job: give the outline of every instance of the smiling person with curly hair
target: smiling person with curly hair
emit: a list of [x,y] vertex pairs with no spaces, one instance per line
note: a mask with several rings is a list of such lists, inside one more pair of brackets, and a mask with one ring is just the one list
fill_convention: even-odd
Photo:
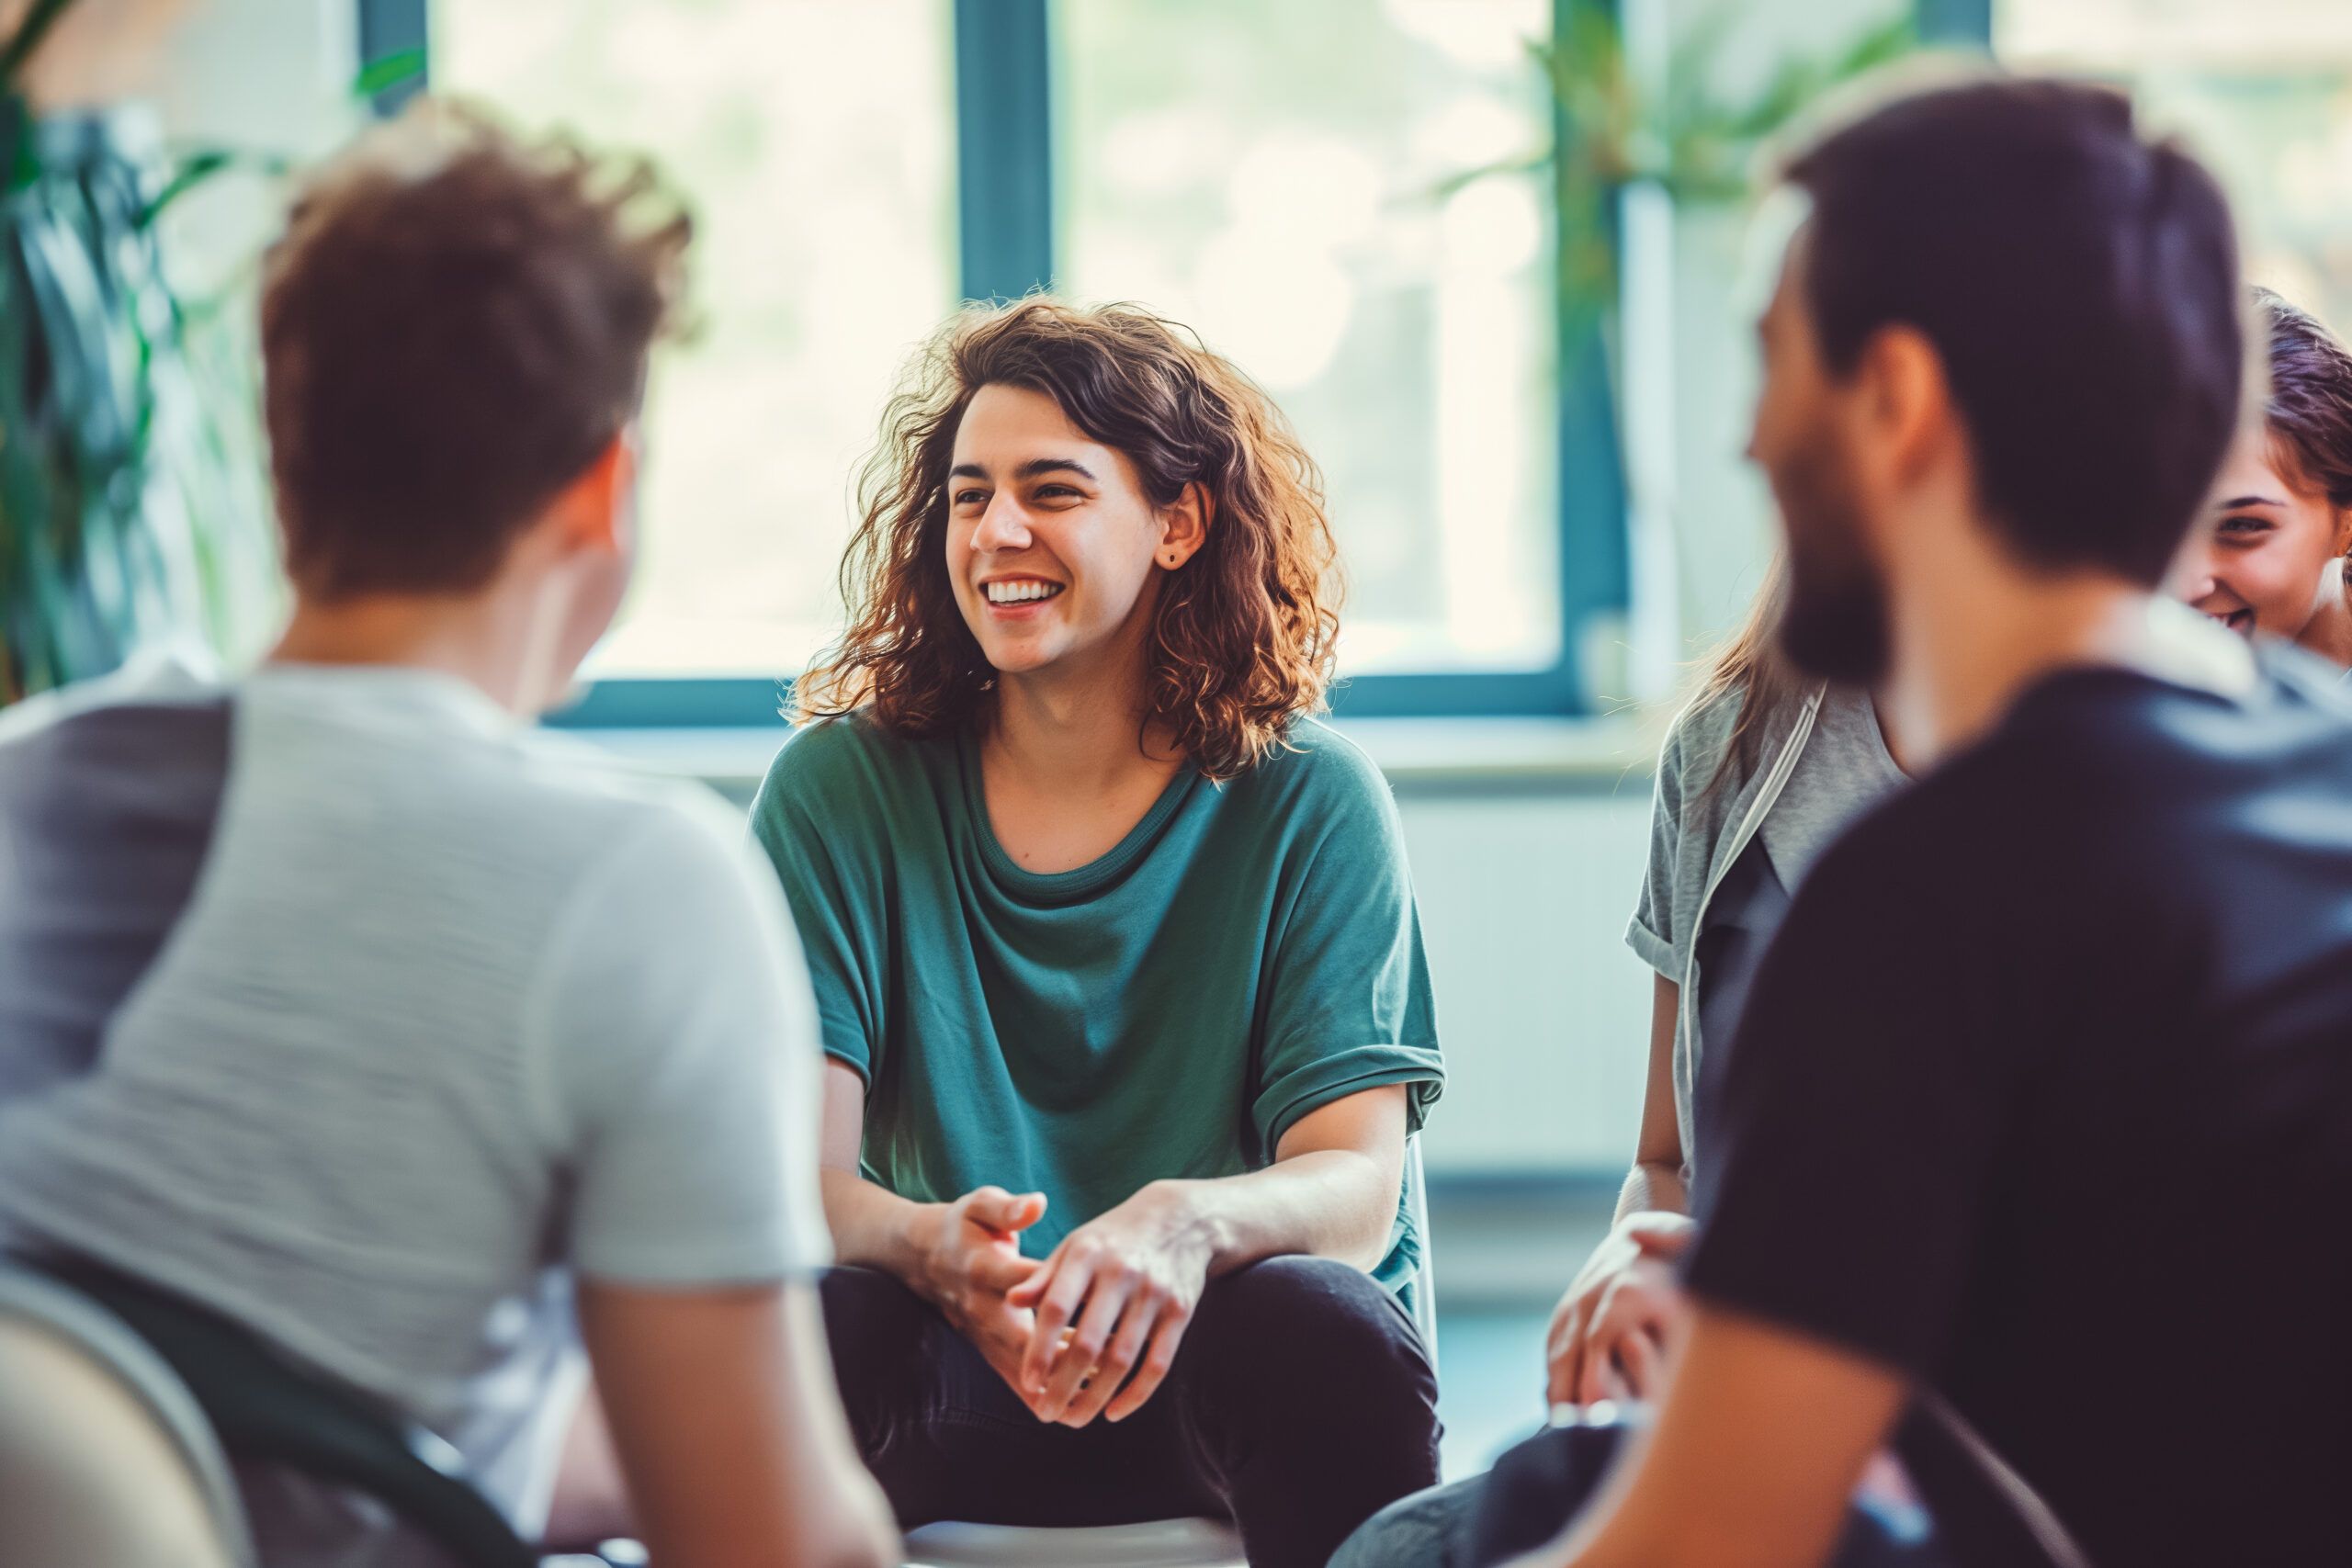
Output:
[[959,315],[929,344],[888,412],[842,575],[850,629],[795,692],[802,728],[774,763],[752,815],[804,934],[828,1053],[823,1198],[841,1263],[823,1286],[838,1373],[862,1449],[908,1527],[944,1517],[1016,1524],[1104,1524],[1207,1513],[1237,1521],[1254,1564],[1318,1566],[1357,1521],[1436,1475],[1434,1374],[1406,1311],[1421,1249],[1400,1201],[1406,1143],[1442,1081],[1429,981],[1397,819],[1384,780],[1364,755],[1318,722],[1336,636],[1333,544],[1313,462],[1265,394],[1181,329],[1133,306],[1082,309],[1043,299]]

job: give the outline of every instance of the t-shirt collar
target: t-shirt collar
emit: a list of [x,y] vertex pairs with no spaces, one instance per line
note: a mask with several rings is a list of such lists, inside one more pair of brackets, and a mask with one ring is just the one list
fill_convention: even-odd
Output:
[[468,680],[446,671],[408,665],[356,663],[335,664],[275,660],[260,664],[248,679],[252,685],[300,701],[323,701],[337,706],[364,705],[371,711],[406,713],[492,737],[510,736],[523,728],[523,721]]

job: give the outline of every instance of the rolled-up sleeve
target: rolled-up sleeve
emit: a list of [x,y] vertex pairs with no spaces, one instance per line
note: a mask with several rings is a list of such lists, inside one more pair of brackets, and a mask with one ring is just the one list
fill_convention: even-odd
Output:
[[1263,1053],[1251,1113],[1260,1144],[1270,1159],[1291,1125],[1315,1110],[1347,1095],[1391,1084],[1408,1085],[1408,1132],[1418,1130],[1442,1090],[1444,1077],[1430,977],[1399,820],[1385,783],[1374,773],[1334,810],[1307,865],[1276,943]]

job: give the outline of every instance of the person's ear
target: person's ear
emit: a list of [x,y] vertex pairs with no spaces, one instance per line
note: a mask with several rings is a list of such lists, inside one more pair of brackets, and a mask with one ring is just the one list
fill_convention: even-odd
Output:
[[2335,529],[2333,555],[2339,558],[2352,557],[2352,507],[2342,507],[2334,509]]
[[1188,482],[1175,502],[1159,513],[1161,534],[1155,554],[1155,564],[1171,571],[1182,566],[1204,547],[1215,513],[1215,500],[1204,485],[1198,480]]
[[630,543],[628,536],[637,474],[637,457],[633,428],[624,428],[555,499],[548,509],[568,550],[611,554],[626,552]]
[[1948,456],[1959,433],[1954,405],[1940,353],[1925,334],[1909,326],[1894,325],[1874,333],[1863,348],[1860,378],[1864,397],[1863,416],[1894,480],[1903,485],[1917,484]]

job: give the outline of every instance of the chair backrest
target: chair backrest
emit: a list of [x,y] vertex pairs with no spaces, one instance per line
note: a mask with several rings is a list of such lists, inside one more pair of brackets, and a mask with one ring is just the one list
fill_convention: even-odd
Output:
[[0,1562],[30,1564],[107,1564],[110,1568],[253,1568],[253,1552],[228,1465],[187,1390],[165,1364],[119,1321],[74,1292],[0,1259]]
[[919,1528],[906,1535],[905,1562],[909,1568],[1247,1568],[1238,1537],[1227,1527],[1206,1519],[1178,1519],[1109,1527],[1052,1528],[940,1523]]
[[1407,1140],[1405,1176],[1406,1203],[1420,1245],[1420,1263],[1413,1286],[1412,1311],[1433,1374],[1438,1371],[1437,1312],[1434,1276],[1434,1244],[1430,1227],[1423,1158],[1419,1135]]
[[87,1263],[42,1258],[35,1262],[40,1275],[68,1293],[90,1299],[133,1334],[183,1382],[222,1451],[233,1460],[274,1467],[376,1500],[464,1568],[537,1568],[537,1553],[519,1539],[505,1517],[459,1472],[457,1451],[431,1433],[290,1362],[240,1325],[192,1303]]

